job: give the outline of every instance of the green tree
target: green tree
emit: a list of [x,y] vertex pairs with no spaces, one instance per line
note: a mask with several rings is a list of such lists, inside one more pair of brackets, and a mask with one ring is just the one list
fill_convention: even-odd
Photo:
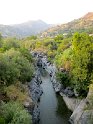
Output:
[[92,38],[88,36],[88,35],[84,33],[80,34],[79,33],[75,33],[73,37],[72,46],[73,51],[72,64],[72,71],[74,84],[76,89],[80,94],[85,95],[87,93],[89,84],[91,83],[91,76],[93,72],[93,42]]
[[17,67],[16,62],[15,64],[12,60],[11,62],[11,58],[10,60],[9,57],[4,54],[0,54],[0,84],[3,85],[3,84],[6,85],[10,85],[11,83],[15,83],[17,80],[20,74],[20,73]]
[[[30,114],[24,109],[22,105],[17,102],[9,102],[5,104],[4,102],[0,108],[0,115],[2,116],[1,120],[2,124],[32,124],[32,122]],[[6,123],[3,123],[4,122]]]
[[30,64],[30,57],[28,61],[27,57],[24,57],[25,55],[24,56],[18,51],[13,50],[15,49],[11,49],[5,52],[6,53],[1,53],[0,56],[0,83],[3,84],[7,85],[7,86],[14,83],[18,80],[22,81],[23,83],[27,81],[30,81],[32,77],[33,71],[33,67],[31,62]]
[[60,34],[56,36],[55,36],[54,40],[58,42],[61,42],[59,41],[63,40],[63,36],[64,35]]
[[28,37],[27,36],[27,40],[36,40],[37,38],[37,36],[33,35]]
[[24,48],[20,48],[19,50],[24,57],[30,61],[28,62],[32,62],[33,60],[32,61],[32,56],[28,49]]
[[17,39],[15,38],[6,38],[3,40],[3,44],[2,47],[4,51],[8,50],[12,48],[16,48],[15,49],[20,47]]

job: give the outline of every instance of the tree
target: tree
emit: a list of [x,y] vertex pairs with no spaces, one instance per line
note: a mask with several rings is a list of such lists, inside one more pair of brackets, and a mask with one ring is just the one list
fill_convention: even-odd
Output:
[[31,116],[30,115],[23,107],[20,103],[16,102],[9,102],[5,104],[4,102],[0,108],[0,115],[2,120],[2,124],[32,124]]
[[2,47],[4,50],[4,51],[8,50],[12,48],[16,48],[14,49],[19,48],[19,44],[17,39],[15,38],[7,38],[3,40],[3,44]]
[[60,42],[62,39],[63,41],[63,36],[64,35],[60,34],[56,36],[55,36],[54,40]]
[[37,36],[33,35],[28,37],[27,36],[27,40],[36,40],[37,38]]
[[91,82],[91,76],[93,72],[93,41],[91,37],[88,37],[90,36],[84,33],[80,34],[79,33],[75,33],[73,37],[72,46],[73,53],[72,62],[72,70],[73,80],[75,87],[80,94],[85,95],[86,95],[87,91],[88,91],[88,87]]
[[33,72],[33,67],[29,60],[31,59],[28,60],[26,56],[25,58],[19,51],[15,51],[14,49],[11,49],[5,52],[6,53],[1,53],[0,56],[0,83],[2,84],[6,84],[7,86],[12,84],[16,82],[18,80],[24,83],[24,82],[29,81],[31,80]]

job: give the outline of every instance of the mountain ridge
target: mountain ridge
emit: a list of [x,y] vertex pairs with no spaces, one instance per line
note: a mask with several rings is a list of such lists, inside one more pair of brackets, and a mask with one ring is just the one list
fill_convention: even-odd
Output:
[[10,36],[9,37],[13,36],[11,37],[24,37],[32,35],[36,35],[42,31],[46,30],[47,29],[53,25],[49,24],[48,24],[41,20],[36,20],[34,21],[33,19],[32,21],[28,21],[23,23],[10,25],[4,25],[0,24],[0,31],[2,35],[2,36],[6,37]]
[[55,27],[50,28],[42,33],[43,34],[39,34],[43,37],[52,36],[52,37],[58,34],[65,34],[72,33],[73,34],[75,32],[85,32],[90,34],[93,33],[93,12],[88,12],[87,14],[78,19],[75,19],[67,23],[55,26]]
[[26,37],[31,35],[35,35],[39,34],[39,36],[45,37],[50,36],[50,37],[52,36],[53,37],[58,34],[67,34],[71,33],[72,34],[77,31],[80,32],[85,32],[91,34],[93,34],[93,12],[88,12],[87,14],[78,19],[75,19],[69,22],[64,24],[56,25],[48,24],[43,21],[39,19],[40,20],[31,20],[23,23],[10,25],[4,25],[0,24],[0,31],[2,35],[2,36],[7,37],[17,37],[21,38]]

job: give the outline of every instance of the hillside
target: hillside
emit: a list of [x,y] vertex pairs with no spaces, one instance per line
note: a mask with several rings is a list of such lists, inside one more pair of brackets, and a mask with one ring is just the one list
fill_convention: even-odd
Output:
[[93,12],[90,12],[88,13],[84,16],[78,19],[76,19],[72,21],[65,24],[58,25],[47,30],[40,35],[44,37],[49,36],[54,36],[60,33],[64,34],[73,33],[77,31],[80,32],[86,32],[90,34],[92,34],[93,32]]
[[0,30],[1,34],[5,37],[10,36],[11,38],[11,36],[15,37],[13,36],[18,37],[25,37],[27,36],[40,34],[40,36],[45,37],[50,36],[54,36],[61,33],[64,34],[73,33],[77,31],[80,32],[86,32],[90,34],[93,34],[93,12],[90,12],[88,13],[82,17],[78,19],[76,19],[72,21],[65,24],[58,25],[56,26],[49,24],[46,23],[41,20],[31,21],[26,22],[24,23],[12,25],[0,25]]
[[23,37],[31,35],[35,35],[41,32],[42,31],[46,30],[47,29],[53,25],[51,25],[46,23],[41,20],[36,20],[38,21],[29,21],[21,24],[9,25],[0,25],[0,32],[1,32],[3,36],[7,37],[8,36],[12,36]]

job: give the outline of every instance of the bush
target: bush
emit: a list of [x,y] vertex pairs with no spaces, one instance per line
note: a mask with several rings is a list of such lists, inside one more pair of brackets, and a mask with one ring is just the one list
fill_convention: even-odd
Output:
[[24,48],[20,48],[19,50],[24,57],[27,57],[25,58],[29,60],[29,62],[32,62],[32,56],[30,52],[26,49]]
[[19,57],[16,59],[16,63],[19,65],[17,67],[20,71],[19,81],[22,81],[20,82],[25,83],[27,80],[28,82],[31,81],[32,76],[33,72],[33,68],[32,64],[30,64],[28,60],[22,56],[23,57]]
[[68,73],[64,72],[59,72],[57,73],[56,74],[57,80],[59,80],[61,84],[62,83],[64,86],[65,87],[66,87],[70,85],[70,78]]
[[5,119],[4,118],[0,116],[0,124],[5,124]]
[[8,56],[4,54],[0,54],[0,81],[2,82],[0,82],[3,86],[3,84],[8,86],[9,85],[16,82],[19,76],[19,72],[20,73],[17,67],[16,62],[15,64],[12,60],[11,62],[11,58],[10,60]]
[[33,73],[33,67],[32,65],[26,57],[22,56],[22,54],[18,51],[13,50],[15,49],[11,49],[5,52],[6,53],[1,53],[0,56],[0,78],[1,82],[7,85],[8,87],[9,85],[14,83],[18,80],[22,81],[23,83],[27,81],[30,81]]
[[25,91],[21,91],[24,89],[20,88],[20,85],[19,87],[15,85],[14,86],[13,84],[5,88],[5,91],[7,96],[10,100],[14,100],[15,101],[16,100],[21,103],[23,103],[26,99],[28,96],[27,91],[26,93],[26,89]]
[[3,40],[2,49],[3,47],[3,51],[10,50],[8,49],[15,48],[15,49],[19,48],[19,41],[15,38],[6,38]]
[[2,104],[1,109],[1,113],[0,114],[2,115],[1,122],[4,118],[6,124],[31,124],[32,123],[30,114],[24,109],[22,105],[16,102],[9,102],[5,104],[5,103]]
[[92,78],[93,70],[93,41],[90,36],[84,33],[75,33],[72,40],[72,52],[73,54],[71,64],[72,62],[71,67],[72,65],[71,69],[72,67],[71,72],[73,77],[72,81],[76,89],[80,95],[84,95],[84,93],[86,97],[88,91],[88,87],[92,82],[93,76]]

